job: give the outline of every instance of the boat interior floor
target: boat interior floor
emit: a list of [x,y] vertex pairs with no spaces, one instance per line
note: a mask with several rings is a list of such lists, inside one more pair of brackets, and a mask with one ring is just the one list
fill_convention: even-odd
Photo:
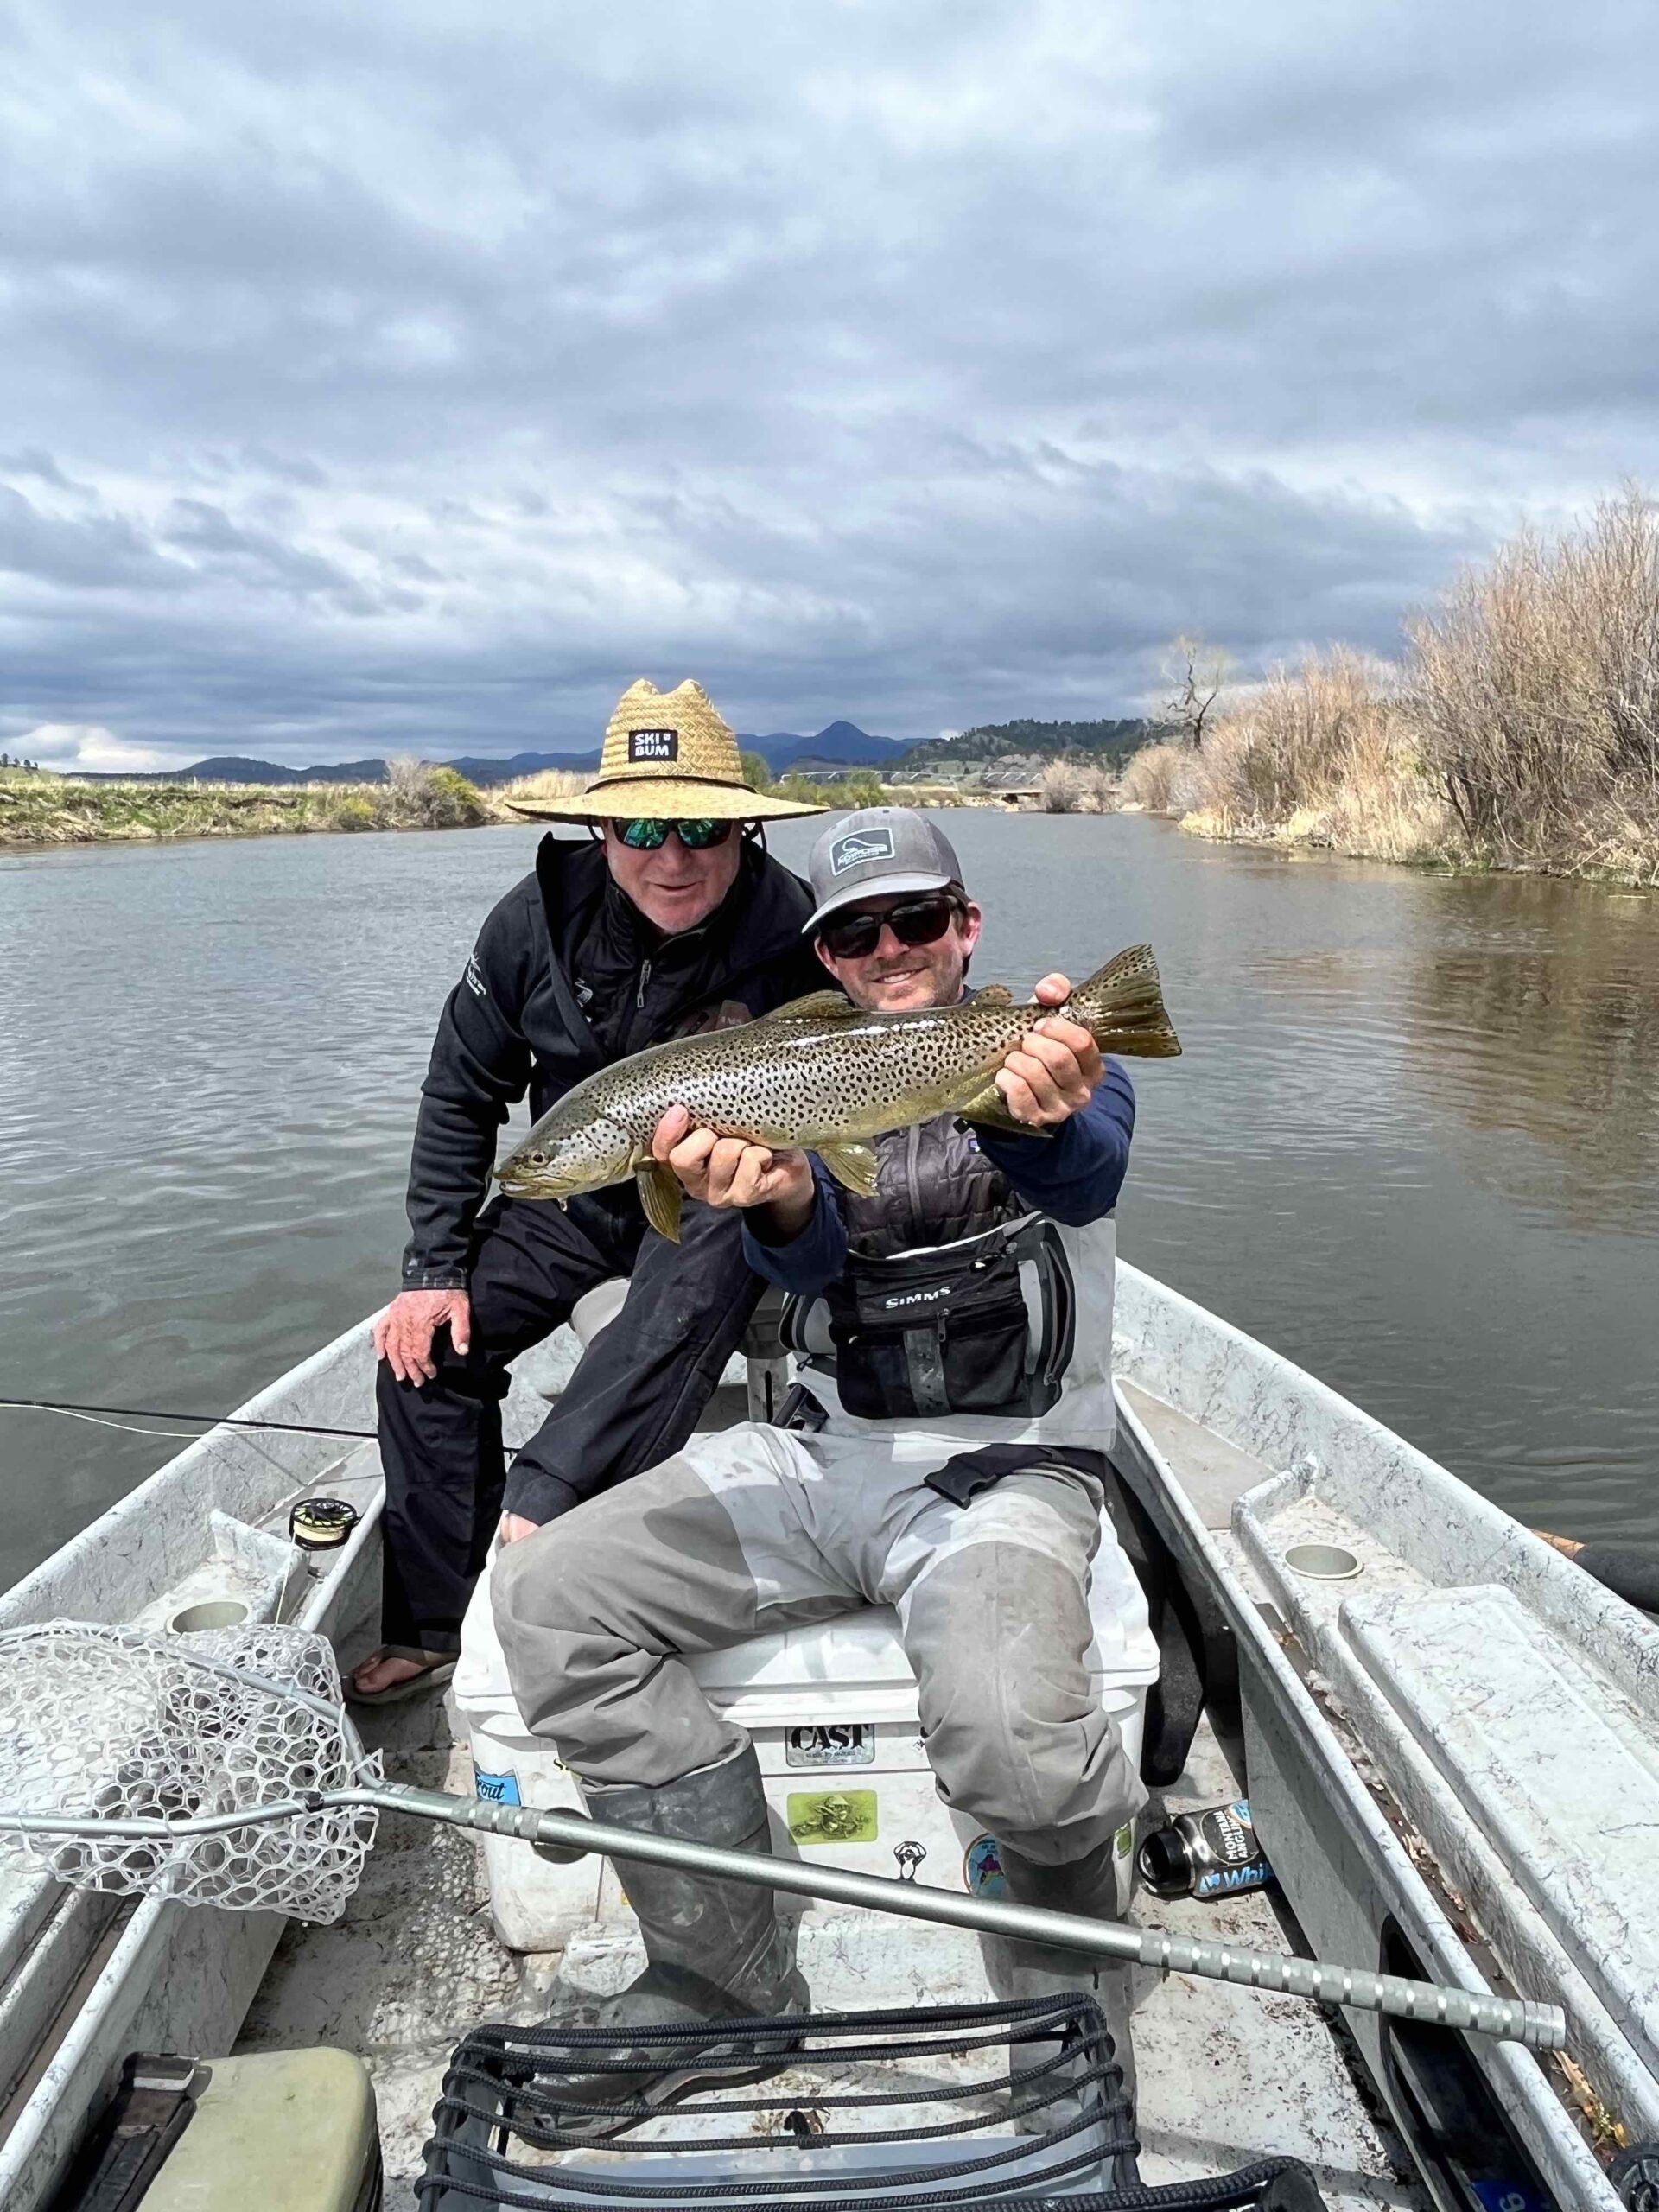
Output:
[[[475,1842],[463,1832],[391,1816],[343,1920],[327,1928],[288,1927],[237,2046],[241,2052],[322,2043],[361,2054],[374,2076],[386,2166],[388,2212],[414,2212],[414,2186],[449,2053],[466,2031],[482,2022],[581,2021],[585,2007],[627,1982],[644,1963],[636,1938],[607,1936],[572,1942],[562,1955],[513,1955],[493,1936]],[[1151,2183],[1218,2173],[1265,2154],[1294,2154],[1313,2167],[1332,2208],[1427,2205],[1385,2126],[1369,2107],[1327,2015],[1307,2002],[1209,1982],[1145,1974],[1135,2018],[1142,2174]],[[989,2001],[994,1994],[977,1938],[969,1933],[861,1912],[809,1908],[799,1924],[798,1955],[818,2011]],[[448,1704],[435,1700],[366,1716],[397,1778],[466,1791],[473,1781],[466,1747],[454,1742]],[[1138,1916],[1179,1930],[1280,1949],[1287,1942],[1270,1906],[1259,1892],[1211,1905],[1146,1899]],[[1208,1728],[1202,1730],[1187,1770],[1147,1816],[1224,1800],[1236,1786]],[[987,2098],[984,2133],[1007,2133],[1005,2113]],[[682,2117],[635,2133],[687,2133],[692,2125]],[[917,2080],[918,2106],[926,2107],[926,2079]]]

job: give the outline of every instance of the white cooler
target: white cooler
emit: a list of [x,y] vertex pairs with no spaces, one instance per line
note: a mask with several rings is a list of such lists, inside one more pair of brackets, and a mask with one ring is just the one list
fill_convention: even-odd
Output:
[[[890,1878],[905,1872],[938,1888],[1005,1895],[993,1839],[940,1802],[919,1735],[916,1686],[889,1608],[870,1608],[833,1621],[772,1634],[688,1662],[711,1700],[746,1729],[755,1745],[771,1812],[775,1853]],[[453,1696],[470,1739],[478,1794],[507,1802],[585,1810],[577,1786],[548,1742],[528,1732],[513,1700],[493,1623],[487,1573],[476,1591],[465,1623]],[[522,1841],[488,1835],[482,1841],[494,1928],[506,1947],[526,1951],[557,1950],[575,1936],[627,1929],[632,1917],[610,1863],[589,1857],[563,1866],[544,1861]],[[1122,1551],[1109,1541],[1094,1564],[1090,1599],[1096,1632],[1090,1656],[1102,1703],[1116,1722],[1133,1764],[1140,1759],[1147,1691],[1160,1669],[1142,1591]],[[1119,1834],[1121,1904],[1127,1907],[1132,1872],[1128,1829]],[[816,1904],[817,1913],[845,1909]]]

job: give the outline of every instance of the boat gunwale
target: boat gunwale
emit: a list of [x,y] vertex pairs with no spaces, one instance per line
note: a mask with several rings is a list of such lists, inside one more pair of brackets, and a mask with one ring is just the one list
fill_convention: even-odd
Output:
[[[1490,1986],[1442,1906],[1361,1777],[1348,1749],[1281,1648],[1266,1618],[1188,1496],[1173,1468],[1121,1387],[1124,1381],[1159,1395],[1123,1369],[1118,1370],[1118,1456],[1127,1442],[1169,1503],[1188,1544],[1205,1563],[1230,1629],[1271,1688],[1280,1712],[1294,1729],[1300,1749],[1348,1815],[1351,1840],[1371,1862],[1367,1870],[1380,1893],[1410,1907],[1423,1948],[1425,1972],[1456,1986],[1490,1993]],[[1554,2186],[1569,2183],[1573,2193],[1567,2201],[1620,2212],[1620,2201],[1537,2057],[1520,2047],[1473,2036],[1465,2041],[1500,2105],[1521,2123],[1528,2148]],[[1214,1321],[1234,1342],[1250,1345],[1300,1376],[1306,1371],[1150,1277],[1135,1270],[1140,1283],[1179,1302],[1186,1315]],[[1465,1487],[1442,1469],[1446,1482]],[[1173,1409],[1198,1420],[1188,1407]]]
[[[1296,1449],[1312,1454],[1319,1464],[1313,1484],[1326,1503],[1352,1504],[1358,1517],[1407,1560],[1419,1549],[1420,1531],[1402,1522],[1387,1484],[1377,1497],[1358,1497],[1355,1467],[1329,1446],[1345,1428],[1352,1440],[1381,1453],[1421,1492],[1453,1507],[1465,1531],[1490,1540],[1491,1548],[1468,1578],[1511,1588],[1564,1639],[1584,1649],[1650,1724],[1659,1726],[1659,1627],[1599,1584],[1448,1468],[1274,1347],[1120,1258],[1120,1292],[1126,1278],[1134,1298],[1148,1294],[1275,1380],[1286,1376],[1295,1378],[1298,1394],[1318,1415],[1325,1434],[1301,1438]],[[1226,1407],[1181,1398],[1147,1382],[1141,1386],[1263,1464],[1278,1478],[1295,1474],[1294,1462],[1275,1468],[1255,1440],[1238,1433]],[[1131,1362],[1126,1362],[1117,1378],[1139,1381]]]

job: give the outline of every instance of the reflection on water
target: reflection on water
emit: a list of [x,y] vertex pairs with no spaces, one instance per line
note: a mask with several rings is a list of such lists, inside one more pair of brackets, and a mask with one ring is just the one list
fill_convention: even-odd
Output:
[[[1133,1071],[1141,1109],[1121,1238],[1128,1255],[1325,1376],[1522,1516],[1573,1532],[1658,1536],[1659,1372],[1659,899],[1522,878],[1443,878],[1207,847],[1143,820],[942,816],[988,916],[976,977],[1026,985],[1051,965],[1079,976],[1141,935],[1156,944],[1186,1056]],[[539,833],[530,829],[70,852],[0,859],[0,1160],[8,1264],[0,1277],[0,1392],[204,1410],[228,1407],[382,1300],[395,1281],[409,1134],[434,1019],[486,911],[529,861]],[[21,1572],[168,1453],[168,1443],[0,1412],[0,1578]],[[773,848],[798,865],[813,825],[776,830]]]
[[1462,1078],[1463,1114],[1479,1141],[1466,1149],[1468,1172],[1542,1217],[1590,1230],[1652,1225],[1659,1193],[1659,945],[1652,894],[1583,893],[1538,879],[1442,882],[1421,951],[1425,982],[1425,1029],[1417,1045],[1427,1058],[1444,1054]]

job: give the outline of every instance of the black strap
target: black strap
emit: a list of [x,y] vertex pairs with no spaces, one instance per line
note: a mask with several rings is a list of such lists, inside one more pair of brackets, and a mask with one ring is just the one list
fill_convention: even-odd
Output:
[[1159,1648],[1160,1673],[1147,1692],[1141,1764],[1141,1778],[1154,1788],[1167,1787],[1181,1775],[1205,1704],[1209,1683],[1209,1652],[1205,1626],[1174,1555],[1150,1515],[1114,1465],[1108,1472],[1107,1502],[1116,1533],[1137,1575],[1147,1600],[1149,1625]]
[[1035,1441],[992,1445],[957,1455],[924,1478],[925,1485],[963,1509],[979,1496],[1013,1473],[1056,1468],[1105,1481],[1106,1464],[1103,1454],[1085,1449],[1058,1446]]
[[52,2202],[51,2212],[135,2212],[194,2113],[196,2101],[210,2078],[210,2071],[192,2056],[134,2055],[126,2061],[120,2088],[110,2108]]

